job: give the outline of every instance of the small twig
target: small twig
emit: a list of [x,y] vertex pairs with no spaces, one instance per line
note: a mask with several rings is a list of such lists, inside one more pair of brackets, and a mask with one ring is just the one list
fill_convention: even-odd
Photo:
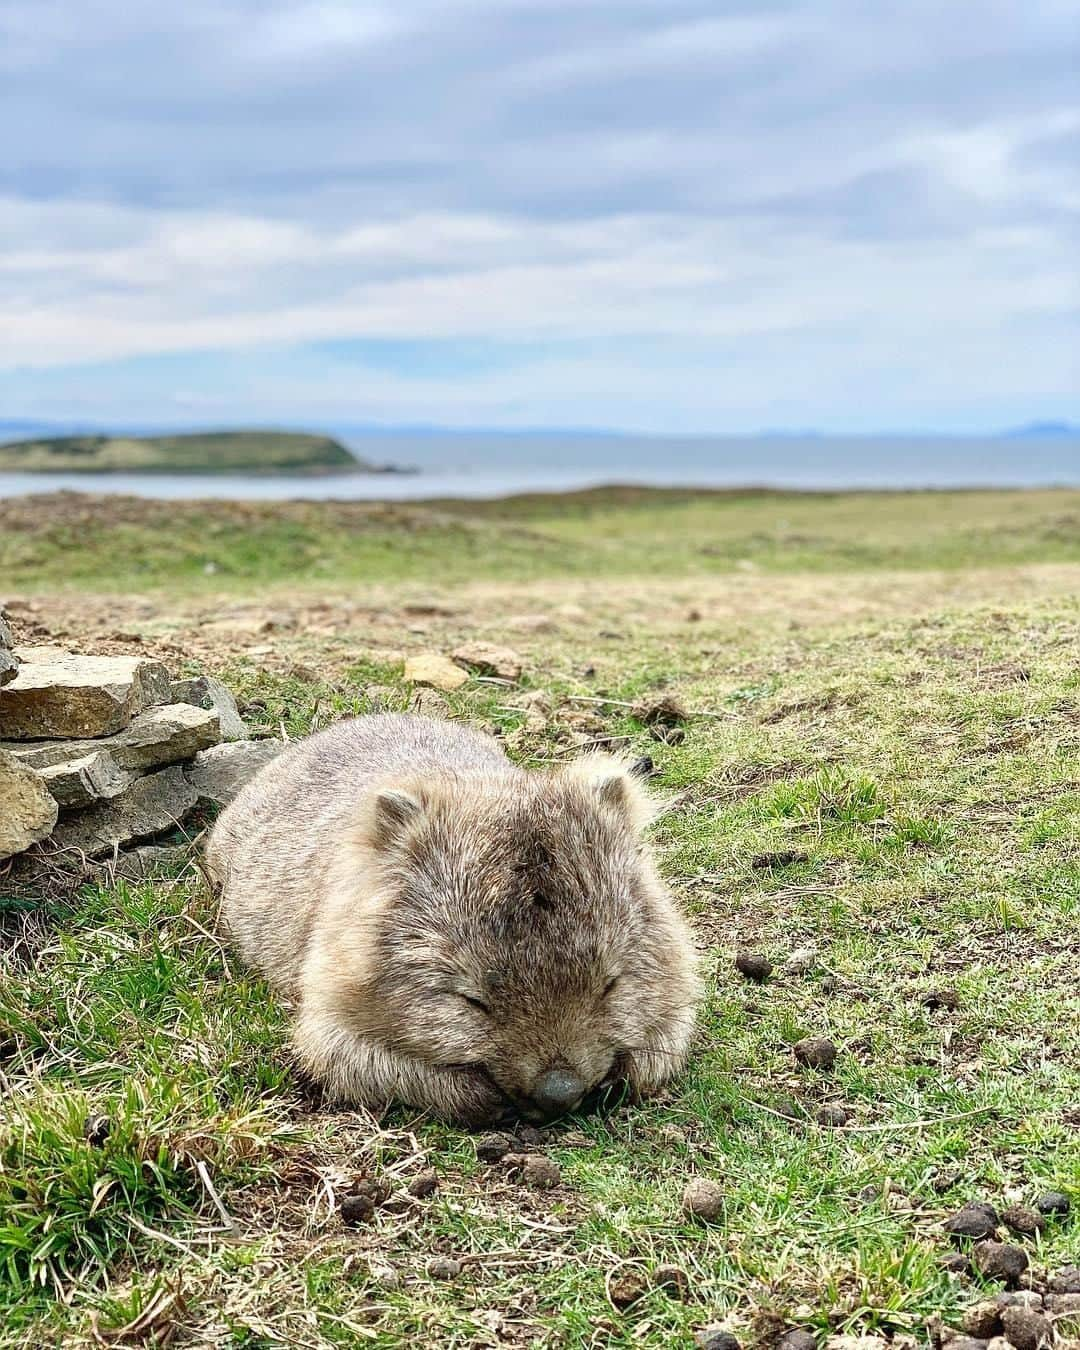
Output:
[[239,1230],[235,1221],[229,1213],[214,1186],[208,1170],[203,1160],[197,1160],[196,1169],[206,1191],[214,1206],[217,1210],[228,1233],[232,1236],[239,1236]]

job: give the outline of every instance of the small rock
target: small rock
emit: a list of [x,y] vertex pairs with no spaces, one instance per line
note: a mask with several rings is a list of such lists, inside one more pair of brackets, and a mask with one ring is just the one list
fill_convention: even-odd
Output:
[[108,1140],[111,1130],[111,1121],[109,1116],[101,1114],[91,1114],[85,1120],[83,1126],[83,1138],[94,1147],[102,1147]]
[[999,1221],[997,1213],[991,1206],[976,1202],[965,1205],[943,1222],[942,1227],[951,1237],[978,1240],[995,1237]]
[[675,696],[669,694],[641,700],[633,707],[633,715],[646,726],[661,725],[671,727],[678,726],[687,720],[690,714]]
[[695,1346],[700,1350],[741,1350],[740,1342],[734,1334],[719,1326],[709,1326],[695,1333]]
[[777,1343],[777,1350],[816,1350],[817,1338],[812,1331],[802,1328],[794,1328],[782,1334]]
[[117,796],[132,784],[134,777],[133,771],[122,770],[108,752],[96,752],[44,768],[39,771],[60,807],[70,809],[89,805],[96,801]]
[[452,661],[466,669],[514,682],[520,678],[523,670],[523,659],[512,649],[480,641],[473,641],[462,644],[451,655]]
[[970,1274],[970,1262],[968,1257],[958,1252],[950,1252],[942,1255],[939,1259],[939,1265],[948,1273],[961,1276]]
[[197,794],[200,806],[223,806],[231,802],[243,786],[284,749],[283,742],[268,739],[256,741],[239,741],[216,745],[197,754],[192,765],[185,772],[187,781]]
[[1022,1205],[1014,1205],[1006,1209],[1001,1216],[1005,1225],[1015,1233],[1026,1236],[1034,1236],[1046,1228],[1046,1218],[1036,1210]]
[[640,1275],[634,1272],[624,1272],[610,1280],[608,1286],[609,1297],[613,1305],[620,1310],[627,1308],[641,1298],[647,1291],[648,1286]]
[[815,1121],[822,1126],[835,1127],[841,1127],[847,1124],[849,1119],[848,1113],[841,1106],[834,1104],[824,1104],[815,1114]]
[[974,1267],[987,1279],[998,1279],[1014,1285],[1029,1265],[1027,1254],[1019,1247],[990,1240],[979,1241],[974,1248],[972,1256]]
[[4,686],[0,696],[0,724],[6,737],[18,740],[107,736],[127,726],[135,715],[147,707],[169,701],[169,678],[164,666],[141,657],[78,656],[61,651],[42,660],[24,659],[14,680]]
[[1080,1293],[1080,1267],[1073,1265],[1064,1267],[1049,1279],[1048,1285],[1051,1292],[1058,1294]]
[[1002,1315],[1002,1326],[1005,1337],[1018,1350],[1039,1350],[1052,1342],[1052,1324],[1041,1312],[1019,1306],[1011,1306],[1004,1309]]
[[479,1136],[475,1144],[476,1156],[481,1161],[489,1163],[497,1162],[514,1150],[514,1142],[510,1136],[502,1133],[494,1132]]
[[796,1060],[805,1066],[826,1072],[834,1066],[837,1055],[837,1048],[831,1040],[821,1037],[807,1037],[796,1043],[793,1048]]
[[561,1184],[561,1171],[557,1163],[543,1155],[537,1154],[529,1154],[522,1160],[521,1173],[523,1183],[532,1189],[541,1190],[553,1190]]
[[125,792],[110,800],[101,801],[63,820],[53,832],[50,849],[84,855],[88,860],[101,858],[126,845],[172,831],[191,813],[198,801],[196,793],[186,780],[182,768],[175,766],[137,779]]
[[672,1264],[663,1264],[655,1267],[652,1273],[652,1281],[653,1287],[660,1289],[672,1297],[684,1301],[690,1297],[689,1280],[686,1272],[681,1268]]
[[967,1336],[988,1340],[999,1333],[1001,1328],[1001,1310],[995,1300],[983,1300],[966,1309],[961,1322]]
[[404,679],[412,683],[428,685],[442,691],[451,691],[459,688],[468,682],[468,675],[461,667],[447,657],[437,653],[426,653],[409,657],[405,660]]
[[797,850],[782,850],[778,851],[768,852],[755,855],[751,861],[751,868],[755,870],[763,870],[790,866],[808,861],[809,855],[805,852]]
[[345,1196],[341,1201],[340,1212],[342,1222],[349,1226],[356,1226],[367,1223],[373,1218],[376,1207],[374,1197],[366,1192]]
[[784,970],[793,976],[801,976],[806,974],[814,968],[817,963],[818,956],[815,948],[811,946],[794,949],[784,962]]
[[921,1001],[925,1007],[931,1010],[945,1009],[954,1010],[960,1007],[960,997],[957,991],[951,988],[945,988],[928,992],[923,996]]
[[460,1275],[463,1267],[461,1262],[457,1258],[442,1256],[434,1256],[427,1264],[426,1271],[431,1278],[443,1281],[452,1281]]
[[517,1142],[529,1149],[538,1149],[548,1142],[550,1137],[549,1132],[530,1125],[520,1125],[517,1130]]
[[736,956],[734,963],[736,970],[746,978],[758,983],[763,983],[768,979],[773,970],[773,964],[762,954],[743,951]]
[[59,810],[58,805],[41,775],[8,752],[0,750],[0,860],[18,854],[49,835],[57,821]]
[[1065,1216],[1070,1212],[1071,1204],[1069,1196],[1061,1192],[1053,1191],[1040,1195],[1035,1202],[1035,1206],[1040,1213],[1047,1216]]
[[410,1195],[419,1199],[425,1199],[431,1197],[438,1190],[438,1175],[434,1170],[428,1169],[417,1174],[410,1182],[407,1189]]
[[242,739],[247,737],[247,729],[240,715],[235,697],[225,684],[211,676],[199,676],[194,678],[172,682],[170,696],[173,703],[186,703],[217,714],[221,737],[227,741]]
[[724,1192],[718,1184],[706,1178],[694,1178],[685,1187],[682,1199],[683,1210],[693,1218],[706,1222],[714,1221],[722,1215],[724,1207]]

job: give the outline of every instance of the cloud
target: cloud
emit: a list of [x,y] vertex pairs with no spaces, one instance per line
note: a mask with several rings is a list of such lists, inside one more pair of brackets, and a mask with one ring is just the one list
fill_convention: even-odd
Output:
[[[13,415],[85,404],[106,420],[149,406],[230,408],[217,371],[232,369],[237,417],[262,400],[279,417],[332,405],[353,418],[604,421],[652,428],[794,422],[903,424],[927,416],[985,426],[1005,396],[1037,414],[1076,415],[1079,385],[1068,352],[1080,307],[1077,255],[1078,31],[1070,5],[1044,0],[1022,8],[978,0],[959,24],[954,10],[917,0],[895,11],[838,0],[744,4],[699,0],[399,0],[398,4],[205,0],[152,10],[108,0],[8,0],[0,11],[0,68],[13,144],[0,165],[0,391]],[[359,341],[394,363],[331,359],[327,344]]]

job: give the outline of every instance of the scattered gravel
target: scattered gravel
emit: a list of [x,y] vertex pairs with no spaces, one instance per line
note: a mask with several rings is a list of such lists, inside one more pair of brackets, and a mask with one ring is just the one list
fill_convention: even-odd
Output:
[[823,1037],[807,1037],[796,1043],[793,1048],[796,1060],[802,1065],[822,1071],[827,1071],[834,1066],[837,1056],[837,1048],[831,1040]]
[[705,1178],[694,1178],[685,1187],[682,1199],[682,1205],[684,1212],[696,1219],[706,1222],[714,1221],[722,1215],[724,1206],[724,1192],[718,1184]]
[[773,969],[773,963],[762,953],[741,952],[736,956],[734,964],[737,971],[747,979],[757,983],[763,983],[771,976]]

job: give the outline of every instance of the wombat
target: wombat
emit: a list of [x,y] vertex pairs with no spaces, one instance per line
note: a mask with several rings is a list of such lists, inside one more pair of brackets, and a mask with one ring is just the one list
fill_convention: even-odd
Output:
[[541,1121],[572,1110],[597,1088],[619,1082],[639,1096],[657,1088],[683,1065],[694,1022],[698,985],[691,937],[640,836],[653,811],[647,795],[623,760],[590,754],[554,772],[530,773],[512,764],[490,736],[454,724],[410,715],[381,715],[345,721],[291,747],[261,770],[219,817],[208,844],[207,868],[221,896],[223,918],[243,957],[296,1005],[294,1044],[301,1064],[334,1098],[379,1108],[393,1099],[475,1126],[514,1114]]

